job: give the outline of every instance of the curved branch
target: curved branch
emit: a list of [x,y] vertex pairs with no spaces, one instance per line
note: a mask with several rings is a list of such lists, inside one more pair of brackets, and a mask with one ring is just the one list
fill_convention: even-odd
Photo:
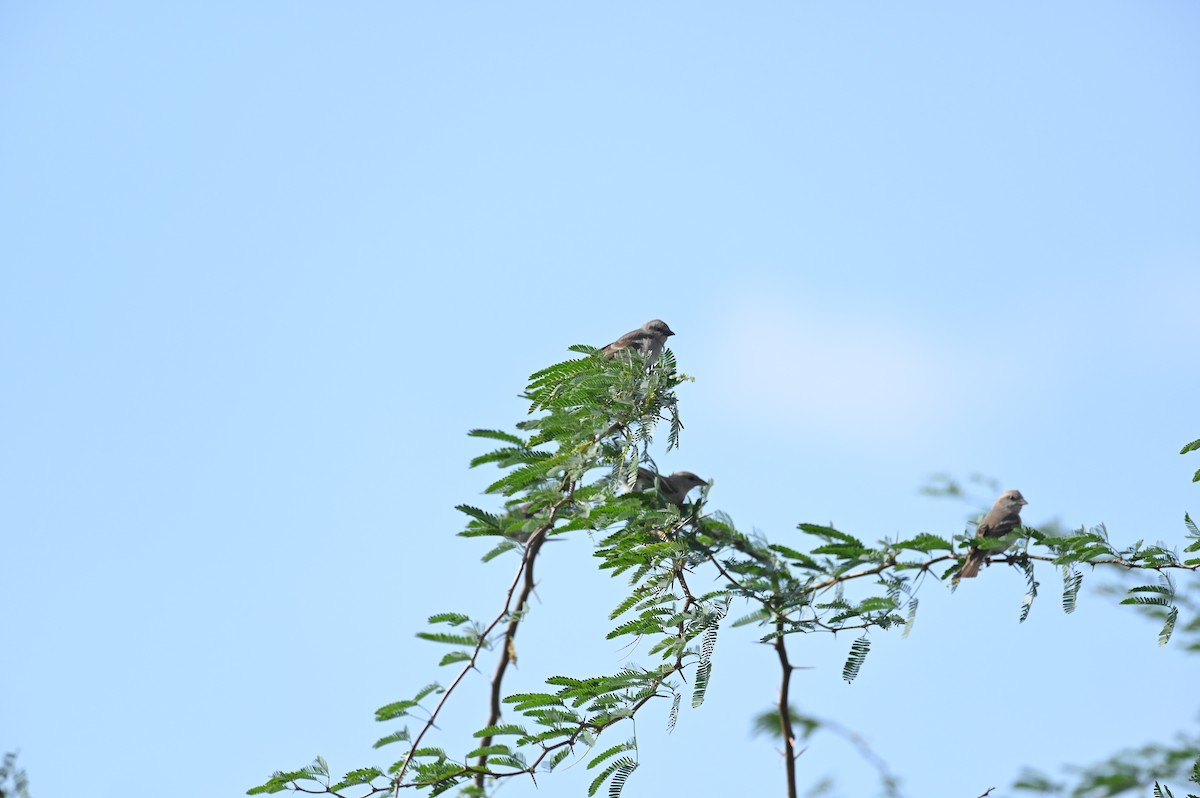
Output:
[[[535,587],[534,562],[546,539],[546,533],[553,528],[559,509],[574,498],[574,486],[572,482],[563,498],[553,504],[545,522],[536,529],[527,542],[522,563],[507,594],[503,610],[489,628],[489,632],[507,615],[510,619],[502,637],[503,643],[491,684],[489,718],[484,728],[496,725],[501,718],[501,690],[507,667],[513,659],[514,643],[520,622],[520,610],[526,606]],[[521,592],[516,602],[517,613],[511,613],[513,595],[518,583],[522,584]],[[486,773],[480,771],[475,778],[476,786],[482,790]],[[486,748],[492,744],[494,737],[489,734],[481,740],[480,747]],[[486,766],[486,756],[481,756],[478,763],[481,769]]]
[[[522,579],[522,575],[526,575],[526,585],[532,585],[532,562],[545,539],[545,532],[552,526],[558,510],[573,498],[573,489],[552,505],[547,521],[531,535],[522,563],[507,591],[504,605],[499,613],[480,634],[470,657],[452,683],[447,687],[430,716],[414,739],[400,766],[391,781],[393,791],[397,795],[414,754],[419,748],[423,738],[434,725],[437,717],[450,697],[469,672],[475,669],[477,659],[489,640],[489,636],[511,612],[513,597]],[[512,639],[506,635],[504,651],[501,656],[501,664],[506,667],[508,656],[508,644]],[[515,619],[509,626],[515,636]],[[527,598],[528,592],[523,590],[522,599]]]

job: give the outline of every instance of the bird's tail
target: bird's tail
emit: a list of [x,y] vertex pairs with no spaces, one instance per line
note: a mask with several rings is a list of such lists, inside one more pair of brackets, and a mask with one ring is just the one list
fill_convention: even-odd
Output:
[[982,551],[974,548],[969,550],[963,566],[959,573],[959,578],[973,578],[977,576],[985,556]]

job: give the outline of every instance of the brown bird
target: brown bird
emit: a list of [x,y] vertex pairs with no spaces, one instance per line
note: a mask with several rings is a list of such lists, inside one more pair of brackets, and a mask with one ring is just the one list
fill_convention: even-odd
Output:
[[[976,539],[991,538],[1000,538],[1009,533],[1021,523],[1019,515],[1021,508],[1028,504],[1018,490],[1008,490],[1000,496],[993,507],[978,525]],[[959,578],[973,578],[977,576],[981,565],[988,555],[1000,553],[1009,547],[979,549],[973,544],[968,552],[965,562],[959,574]]]
[[692,472],[686,471],[675,472],[668,476],[659,475],[649,469],[640,467],[632,491],[639,492],[648,490],[654,487],[657,481],[658,490],[667,501],[677,507],[681,507],[685,500],[687,495],[693,488],[708,485],[708,482]]
[[638,329],[625,334],[613,342],[599,350],[604,357],[611,359],[620,351],[632,349],[640,353],[645,360],[648,368],[652,368],[659,357],[668,337],[676,335],[665,322],[656,319],[648,322]]

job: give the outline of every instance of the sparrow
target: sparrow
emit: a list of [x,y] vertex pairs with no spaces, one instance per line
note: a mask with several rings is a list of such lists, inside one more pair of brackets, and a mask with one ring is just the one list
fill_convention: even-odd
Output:
[[657,361],[665,344],[667,337],[675,335],[665,322],[656,319],[648,322],[638,329],[625,334],[613,342],[603,347],[600,351],[605,358],[612,359],[619,352],[629,349],[637,350],[645,360],[648,368],[652,368]]
[[637,477],[631,489],[636,492],[648,490],[654,487],[657,481],[658,490],[667,501],[677,507],[681,507],[691,489],[709,484],[708,482],[692,472],[686,471],[675,472],[669,476],[662,476],[646,468],[639,467]]
[[[1028,504],[1018,490],[1008,490],[1001,495],[992,508],[978,525],[976,539],[989,538],[999,538],[1009,533],[1021,523],[1019,515],[1021,508]],[[981,549],[972,544],[959,575],[960,578],[973,578],[978,575],[981,564],[988,555],[1002,552],[1009,547]]]

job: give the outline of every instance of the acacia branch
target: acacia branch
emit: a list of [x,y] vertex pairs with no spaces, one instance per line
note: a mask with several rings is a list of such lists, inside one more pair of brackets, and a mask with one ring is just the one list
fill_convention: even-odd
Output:
[[[510,619],[502,637],[503,642],[491,686],[489,718],[484,728],[491,727],[499,722],[501,715],[501,690],[504,676],[513,656],[514,641],[520,624],[520,610],[526,606],[535,587],[534,570],[535,559],[546,539],[545,535],[554,525],[559,509],[574,498],[574,486],[572,482],[567,487],[567,494],[552,505],[546,521],[536,529],[527,542],[521,565],[508,592],[503,610],[489,629],[494,628],[506,614]],[[510,613],[513,593],[523,574],[523,580],[521,592],[516,603],[518,613]],[[494,737],[490,734],[481,739],[480,747],[486,748],[492,744]],[[481,772],[475,776],[476,786],[483,789],[485,774]],[[478,763],[481,768],[486,765],[486,756],[481,756]]]
[[[434,725],[437,717],[451,695],[469,672],[475,669],[477,659],[489,640],[489,636],[511,612],[514,595],[523,575],[527,576],[525,582],[531,592],[533,559],[544,540],[545,531],[551,527],[559,509],[573,498],[573,490],[551,506],[547,522],[537,529],[531,537],[520,566],[506,593],[504,605],[498,614],[480,634],[469,659],[449,686],[443,693],[435,708],[413,741],[401,765],[392,779],[392,784],[396,794],[403,783],[403,778],[423,738]],[[506,666],[510,638],[506,636],[504,650],[501,656],[501,663]],[[509,626],[515,636],[515,618]],[[523,591],[522,600],[528,598],[528,591]]]
[[[506,617],[510,619],[502,637],[503,645],[492,681],[488,727],[500,721],[501,686],[513,653],[513,644],[520,621],[520,610],[527,605],[535,585],[533,569],[535,559],[561,508],[572,498],[574,487],[570,484],[570,493],[551,506],[548,519],[530,536],[522,563],[506,595],[504,609],[484,631],[469,662],[450,687],[417,737],[409,754],[393,782],[396,788],[423,736],[427,732],[447,698],[475,663],[488,637]],[[705,555],[720,575],[745,596],[760,602],[776,616],[774,642],[782,673],[781,677],[779,713],[788,764],[788,797],[796,796],[796,736],[790,715],[789,700],[792,668],[784,639],[790,622],[769,597],[759,595],[736,579],[713,553],[705,551]],[[513,771],[495,771],[488,768],[486,755],[473,767],[465,765],[455,772],[439,775],[438,782],[473,774],[476,785],[482,790],[487,777],[502,778],[527,774],[532,776],[543,761],[555,751],[574,746],[585,731],[599,733],[621,720],[632,717],[651,699],[660,695],[657,688],[667,676],[683,670],[682,651],[670,669],[654,680],[651,691],[632,704],[621,717],[609,717],[604,722],[583,721],[568,738],[553,744],[542,744],[542,751],[528,767]],[[899,562],[897,552],[888,552],[882,561],[869,567],[832,575],[822,581],[806,585],[801,591],[811,596],[849,581],[882,574],[896,567],[926,573],[939,564],[963,560],[962,555],[951,552],[920,562]],[[1200,564],[1187,565],[1176,562],[1136,562],[1113,554],[1096,557],[1078,562],[1095,567],[1109,565],[1129,570],[1138,569],[1162,571],[1169,569],[1196,571]],[[1014,564],[1031,560],[1058,564],[1064,555],[1042,555],[1019,552],[986,558],[988,563],[1003,562]],[[869,618],[858,625],[834,626],[815,617],[806,622],[829,632],[868,628],[879,624]],[[683,569],[677,562],[673,569],[683,591],[685,611],[697,601],[689,589]],[[764,553],[736,546],[738,550],[762,562],[774,559]],[[481,747],[492,745],[493,737],[489,735],[481,740]],[[681,623],[677,633],[681,639],[686,635],[686,625]]]
[[780,664],[781,676],[778,710],[784,742],[785,767],[787,782],[787,798],[797,798],[796,773],[795,735],[790,712],[790,684],[793,672],[793,668],[790,663],[786,647],[783,629],[784,617],[779,617],[776,622],[776,636],[774,644]]

